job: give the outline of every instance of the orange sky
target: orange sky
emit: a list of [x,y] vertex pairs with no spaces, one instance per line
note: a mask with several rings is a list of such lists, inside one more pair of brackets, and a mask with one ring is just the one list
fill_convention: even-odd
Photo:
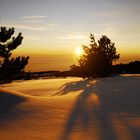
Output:
[[0,5],[0,26],[15,27],[15,34],[22,32],[24,38],[21,46],[18,47],[14,52],[14,54],[19,55],[43,55],[48,56],[53,55],[70,55],[74,57],[76,49],[84,44],[85,45],[89,44],[89,37],[90,33],[94,34],[96,41],[103,35],[105,35],[111,39],[115,44],[117,52],[121,54],[120,62],[126,62],[132,60],[140,59],[140,11],[139,4],[140,6],[140,1],[136,0],[124,0],[126,1],[118,0],[58,0],[42,0],[38,1],[34,0],[12,0],[8,1],[2,1]]

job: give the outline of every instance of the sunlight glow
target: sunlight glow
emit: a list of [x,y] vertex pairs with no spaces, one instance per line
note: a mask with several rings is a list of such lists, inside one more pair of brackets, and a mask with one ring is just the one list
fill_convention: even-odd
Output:
[[77,47],[75,51],[75,53],[77,56],[81,56],[84,52],[82,48],[81,47]]

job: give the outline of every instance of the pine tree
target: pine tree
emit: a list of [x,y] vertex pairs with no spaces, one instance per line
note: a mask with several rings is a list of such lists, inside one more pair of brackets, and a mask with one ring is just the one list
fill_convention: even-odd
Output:
[[15,32],[14,28],[10,28],[8,29],[5,27],[1,27],[0,30],[0,59],[1,57],[0,66],[0,80],[10,80],[19,78],[20,76],[24,71],[25,66],[28,64],[29,57],[21,57],[11,58],[12,52],[14,50],[20,45],[21,45],[23,38],[21,33],[18,34],[17,37],[13,37],[13,36]]
[[84,54],[80,57],[79,62],[80,67],[83,72],[83,75],[86,77],[93,77],[98,76],[96,77],[105,76],[109,76],[111,74],[112,66],[113,61],[115,61],[119,59],[120,55],[116,53],[115,43],[112,43],[110,39],[108,37],[104,36],[101,37],[99,41],[98,39],[98,43],[95,42],[95,39],[93,34],[90,34],[90,39],[91,44],[88,46],[83,46]]

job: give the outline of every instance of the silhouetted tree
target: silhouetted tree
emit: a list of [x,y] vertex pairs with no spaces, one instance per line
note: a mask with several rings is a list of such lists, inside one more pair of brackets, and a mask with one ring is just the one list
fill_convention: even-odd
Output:
[[[99,41],[98,39],[98,43],[95,42],[95,39],[93,34],[90,34],[90,39],[91,44],[88,46],[83,46],[84,53],[80,58],[78,61],[79,62],[79,66],[82,72],[83,77],[96,77],[109,76],[111,74],[112,66],[112,62],[117,60],[118,58],[119,60],[119,54],[117,54],[115,46],[115,44],[111,42],[111,41],[108,37],[104,36],[101,37]],[[72,69],[77,67],[74,67],[70,70],[74,70]]]
[[140,61],[131,61],[131,62],[124,64],[120,63],[122,64],[117,64],[113,66],[114,73],[127,73],[131,74],[129,73],[134,74],[140,74]]
[[70,66],[70,75],[73,76],[81,76],[79,77],[83,76],[83,74],[81,70],[81,67],[73,64],[73,65]]
[[8,29],[5,27],[1,27],[0,30],[0,59],[1,57],[0,66],[0,80],[9,80],[16,79],[25,71],[23,71],[25,67],[28,63],[28,61],[29,57],[21,57],[11,58],[12,53],[11,52],[19,46],[22,42],[23,38],[21,33],[18,34],[17,37],[13,37],[14,31],[15,33],[14,28],[10,28]]

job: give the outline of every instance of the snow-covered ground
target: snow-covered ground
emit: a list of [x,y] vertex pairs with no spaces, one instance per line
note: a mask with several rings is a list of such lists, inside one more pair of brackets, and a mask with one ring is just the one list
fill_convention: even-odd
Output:
[[33,80],[23,81],[17,81],[12,83],[6,84],[0,86],[0,140],[140,140],[140,75],[122,75],[122,76],[103,78],[92,79],[70,78],[48,79]]

